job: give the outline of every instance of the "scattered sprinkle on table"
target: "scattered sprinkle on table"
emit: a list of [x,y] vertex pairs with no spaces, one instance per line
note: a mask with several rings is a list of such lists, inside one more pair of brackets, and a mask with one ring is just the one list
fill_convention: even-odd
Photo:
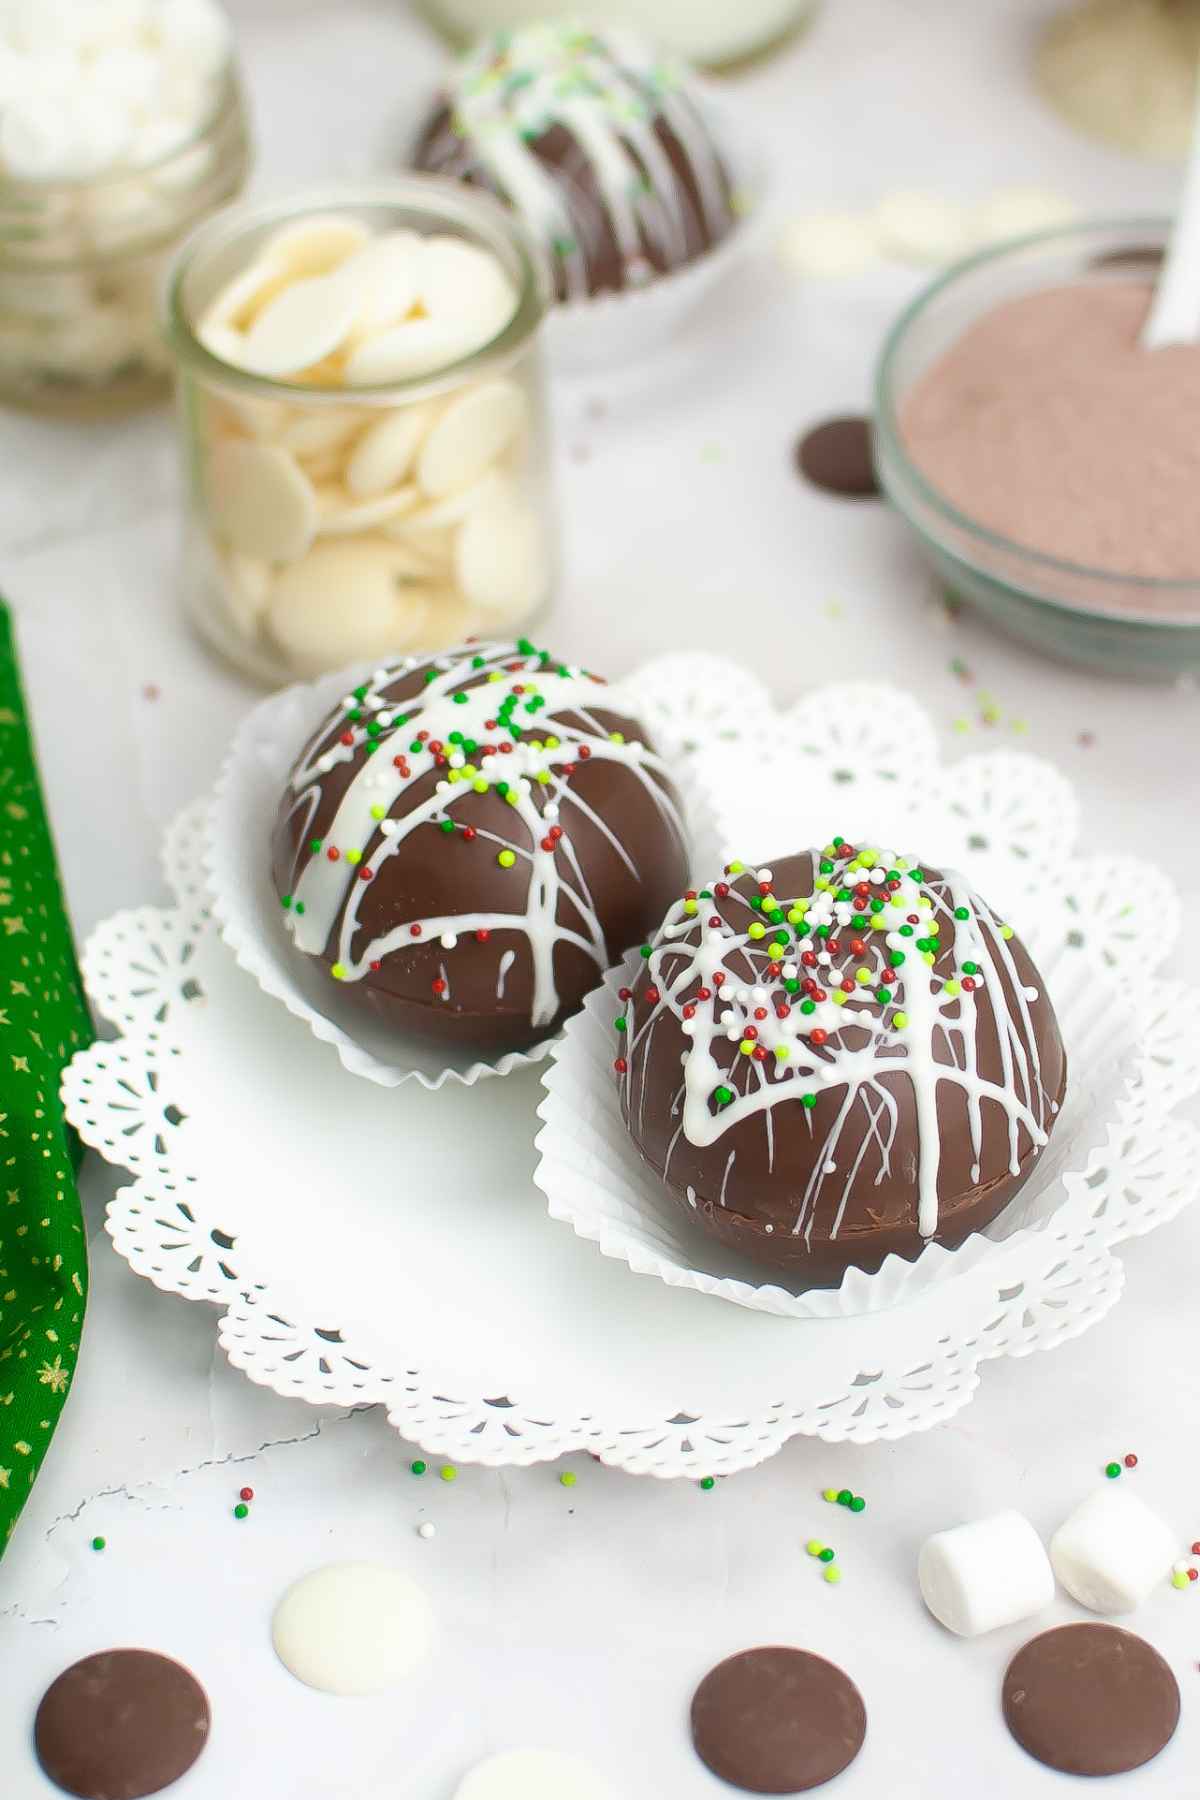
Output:
[[446,1482],[452,1482],[456,1480],[458,1476],[457,1468],[453,1465],[447,1464],[442,1467],[439,1472],[441,1479]]
[[1124,1464],[1127,1469],[1132,1469],[1136,1467],[1138,1463],[1138,1458],[1136,1454],[1128,1453],[1123,1458]]
[[1110,1479],[1115,1479],[1119,1477],[1122,1471],[1120,1462],[1111,1462],[1106,1465],[1105,1472],[1106,1476]]
[[566,1488],[574,1487],[577,1481],[577,1477],[575,1473],[569,1470],[561,1472],[558,1478],[561,1485]]
[[829,1565],[823,1572],[823,1578],[826,1583],[833,1585],[839,1584],[843,1576],[841,1571],[837,1566]]
[[427,1470],[427,1464],[424,1460],[416,1459],[410,1463],[410,1470],[413,1475],[418,1477],[424,1475]]
[[705,1491],[711,1491],[715,1486],[715,1477],[707,1476],[700,1480],[699,1487]]
[[421,1539],[426,1540],[432,1539],[436,1534],[436,1527],[431,1521],[424,1521],[417,1527],[417,1534]]
[[241,1501],[233,1508],[233,1515],[236,1520],[245,1520],[249,1515],[250,1507]]
[[91,1540],[91,1549],[95,1552],[102,1552],[106,1547],[107,1541],[104,1536],[98,1535]]
[[255,1499],[254,1491],[250,1486],[245,1486],[239,1492],[239,1498],[241,1502],[250,1503]]

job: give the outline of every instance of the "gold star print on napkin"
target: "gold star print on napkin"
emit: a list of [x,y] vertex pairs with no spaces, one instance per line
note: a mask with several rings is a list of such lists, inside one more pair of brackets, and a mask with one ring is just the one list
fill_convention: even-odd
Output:
[[92,1035],[41,794],[23,702],[8,611],[0,604],[0,1555],[7,1544],[53,1434],[74,1373],[87,1286],[86,1243],[74,1176],[80,1148],[64,1124],[59,1097],[60,1070]]

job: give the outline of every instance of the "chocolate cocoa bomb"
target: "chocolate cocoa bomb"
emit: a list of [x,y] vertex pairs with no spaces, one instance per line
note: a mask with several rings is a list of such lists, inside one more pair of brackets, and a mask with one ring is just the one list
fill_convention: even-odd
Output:
[[555,1029],[623,952],[652,928],[686,878],[687,854],[680,807],[667,771],[638,724],[607,698],[602,680],[521,642],[472,644],[433,659],[411,657],[376,671],[324,719],[294,765],[279,811],[272,847],[274,881],[296,952],[317,959],[344,991],[397,1031],[494,1052],[523,1048]]
[[632,990],[623,988],[616,1061],[623,1113],[636,1147],[695,1221],[727,1246],[810,1286],[836,1285],[850,1266],[874,1272],[891,1252],[911,1260],[931,1241],[952,1248],[993,1220],[1024,1184],[1053,1125],[1065,1088],[1066,1058],[1052,1005],[1027,951],[961,877],[837,839],[824,850],[793,855],[755,872],[733,862],[720,882],[675,902],[650,946]]
[[562,300],[637,287],[700,256],[730,232],[735,216],[731,177],[684,68],[631,34],[617,31],[603,37],[567,23],[545,22],[486,38],[459,64],[413,152],[414,166],[486,188],[513,206],[542,244],[552,264],[557,295]]

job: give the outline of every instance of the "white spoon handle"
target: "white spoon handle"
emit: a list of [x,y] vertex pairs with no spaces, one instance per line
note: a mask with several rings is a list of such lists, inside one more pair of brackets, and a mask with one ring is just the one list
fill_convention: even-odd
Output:
[[1200,96],[1198,100],[1188,164],[1180,204],[1167,256],[1158,283],[1155,297],[1142,337],[1142,347],[1151,350],[1174,344],[1190,344],[1200,341]]

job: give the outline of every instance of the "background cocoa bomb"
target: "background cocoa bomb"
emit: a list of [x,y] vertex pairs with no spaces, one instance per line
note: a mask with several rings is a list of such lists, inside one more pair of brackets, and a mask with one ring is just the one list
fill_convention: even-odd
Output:
[[565,23],[545,22],[488,37],[460,64],[412,154],[415,167],[489,189],[516,208],[550,257],[558,297],[563,300],[638,287],[701,256],[731,230],[735,215],[730,175],[686,74],[678,64],[627,32],[600,35]]
[[694,1220],[728,1247],[813,1285],[835,1285],[850,1265],[874,1272],[890,1252],[912,1260],[930,1240],[951,1248],[992,1221],[1023,1185],[1054,1122],[1065,1087],[1065,1055],[1052,1005],[1025,948],[961,879],[836,840],[823,851],[794,855],[755,873],[732,863],[724,881],[673,905],[618,1019],[617,1066],[624,1116],[637,1148]]
[[520,1049],[553,1031],[628,947],[653,927],[686,878],[687,852],[679,804],[666,771],[638,724],[606,704],[604,683],[521,642],[470,646],[435,659],[411,658],[377,671],[326,718],[297,760],[280,807],[272,848],[274,882],[296,950],[317,959],[346,993],[396,1030],[483,1050]]

